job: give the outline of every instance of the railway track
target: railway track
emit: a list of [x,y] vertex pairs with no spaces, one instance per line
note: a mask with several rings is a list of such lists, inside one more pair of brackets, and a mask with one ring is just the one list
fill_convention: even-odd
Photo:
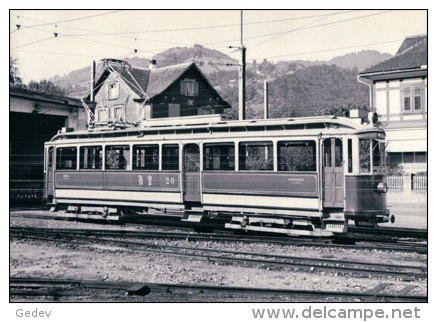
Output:
[[[207,240],[225,242],[264,243],[313,247],[329,247],[344,248],[367,249],[377,249],[381,250],[410,252],[427,253],[427,243],[424,241],[419,242],[411,241],[405,241],[394,239],[387,239],[379,237],[370,236],[358,236],[356,237],[346,236],[334,238],[324,238],[316,239],[312,238],[267,236],[253,235],[235,235],[230,232],[226,232],[220,231],[212,233],[198,233],[194,232],[190,229],[185,232],[159,231],[147,231],[95,229],[56,229],[56,232],[60,234],[94,235],[98,234],[102,236],[113,237],[123,236],[127,238],[158,239],[179,239],[195,241],[203,241]],[[11,227],[9,231],[14,232],[23,229],[31,232],[31,228],[17,227]],[[43,228],[34,228],[33,231],[47,232],[49,233],[55,230]]]
[[28,238],[51,242],[59,242],[71,244],[78,244],[84,246],[95,244],[131,249],[137,251],[175,256],[193,257],[210,261],[225,263],[238,263],[242,265],[252,265],[272,268],[279,267],[288,267],[308,271],[334,271],[338,273],[361,275],[395,276],[410,280],[427,279],[427,266],[415,265],[398,265],[336,259],[314,258],[283,255],[236,251],[195,247],[186,247],[162,244],[151,242],[143,242],[145,235],[150,239],[150,235],[136,232],[91,230],[79,231],[73,230],[43,229],[11,227],[11,236],[15,238]]
[[201,285],[179,284],[164,284],[123,281],[119,282],[91,280],[59,279],[54,279],[30,277],[25,278],[19,277],[11,277],[9,290],[11,302],[43,302],[76,301],[99,302],[106,301],[129,302],[236,302],[240,301],[249,302],[274,302],[307,301],[311,302],[318,301],[359,301],[382,302],[427,302],[427,297],[419,295],[408,295],[410,288],[393,293],[383,293],[379,290],[374,289],[366,292],[345,292],[304,290],[296,289],[275,289]]
[[372,235],[380,235],[400,237],[411,238],[428,239],[428,230],[426,229],[407,228],[391,227],[380,227],[376,228],[358,227],[348,227],[348,231],[352,233],[360,233]]
[[[160,225],[187,228],[194,228],[199,227],[180,221],[182,214],[178,213],[168,213],[164,215],[158,212],[151,215],[142,216],[136,219],[132,217],[126,220],[117,221],[108,219],[97,215],[86,215],[82,218],[75,214],[69,214],[61,212],[54,213],[40,210],[33,214],[29,214],[24,210],[20,209],[19,211],[9,213],[11,217],[23,217],[41,219],[66,220],[72,220],[85,221],[108,224],[119,224],[123,225],[128,224]],[[344,242],[348,240],[350,242],[362,240],[363,241],[376,241],[385,242],[389,241],[396,242],[396,238],[428,239],[428,229],[423,229],[392,227],[381,227],[373,228],[349,226],[348,230],[351,234],[348,236],[341,238]],[[207,224],[203,229],[216,230],[224,230],[224,228],[216,224],[210,225]],[[284,239],[282,236],[278,238]],[[290,238],[288,235],[286,238]]]

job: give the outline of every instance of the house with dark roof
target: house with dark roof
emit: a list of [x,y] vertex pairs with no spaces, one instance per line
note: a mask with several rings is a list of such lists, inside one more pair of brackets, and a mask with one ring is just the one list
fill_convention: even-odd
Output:
[[118,123],[136,123],[146,120],[160,118],[178,118],[178,117],[224,113],[230,106],[213,87],[195,63],[186,63],[159,68],[153,68],[153,64],[147,68],[134,67],[123,61],[108,60],[104,62],[105,67],[94,83],[93,97],[89,95],[84,99],[95,103],[94,111],[96,124]]
[[407,173],[415,173],[427,170],[427,63],[427,35],[407,37],[401,45],[395,56],[363,71],[358,76],[358,81],[369,85],[371,107],[377,112],[386,132],[388,160],[395,164],[400,164]]

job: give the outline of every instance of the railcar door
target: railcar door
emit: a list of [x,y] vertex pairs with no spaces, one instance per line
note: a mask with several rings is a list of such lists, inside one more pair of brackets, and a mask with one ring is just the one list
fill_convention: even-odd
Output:
[[47,163],[46,184],[46,195],[49,196],[53,196],[54,184],[54,147],[49,147],[48,150],[47,159]]
[[328,138],[323,140],[323,206],[330,208],[344,208],[344,184],[343,175],[344,177],[343,168],[343,143],[341,139],[337,138]]
[[200,183],[200,150],[199,145],[195,144],[186,144],[183,149],[183,189],[184,201],[193,202],[201,202]]

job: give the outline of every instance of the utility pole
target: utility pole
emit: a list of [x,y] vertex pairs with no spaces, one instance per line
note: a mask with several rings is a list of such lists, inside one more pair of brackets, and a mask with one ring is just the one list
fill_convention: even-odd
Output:
[[243,38],[243,10],[241,10],[241,21],[240,25],[241,35],[240,34],[241,39],[241,43],[239,47],[233,46],[229,46],[229,48],[235,48],[241,52],[241,58],[239,66],[239,91],[238,112],[238,119],[243,121],[246,117],[246,108],[245,104],[246,98],[246,88],[245,84],[246,78],[246,49],[244,45]]
[[96,68],[96,64],[95,60],[93,60],[91,66],[90,86],[90,101],[93,102],[94,102],[94,92],[95,82]]
[[269,88],[268,90],[269,83],[266,78],[266,80],[264,80],[264,119],[268,119],[269,117]]
[[240,48],[241,52],[241,59],[239,81],[239,120],[245,120],[246,118],[246,82],[246,49],[244,45],[243,38],[243,10],[241,10],[241,44]]

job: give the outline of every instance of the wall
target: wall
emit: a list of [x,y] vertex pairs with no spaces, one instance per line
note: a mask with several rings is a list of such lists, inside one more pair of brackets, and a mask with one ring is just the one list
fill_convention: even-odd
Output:
[[[427,152],[427,77],[423,78],[414,78],[398,80],[382,81],[374,82],[372,87],[373,93],[373,104],[385,128],[387,145],[386,149],[388,153],[413,152]],[[427,163],[419,162],[421,163],[400,163],[406,173],[415,173],[427,170]],[[414,110],[414,88],[420,88],[421,92],[421,110],[417,111]],[[404,109],[404,89],[411,89],[411,110],[409,111]]]
[[[208,113],[209,114],[222,113],[224,105],[219,105],[218,95],[211,89],[209,85],[195,67],[188,70],[165,91],[160,95],[153,98],[152,117],[155,118],[169,117],[169,104],[180,104],[180,116],[186,116],[204,114]],[[181,80],[185,79],[195,79],[198,83],[198,96],[193,97],[189,96],[181,95]]]
[[[95,117],[96,115],[96,122],[119,121],[132,121],[139,112],[140,104],[133,101],[133,98],[137,98],[139,96],[119,77],[116,76],[119,75],[113,72],[105,81],[95,96],[96,108]],[[119,83],[119,94],[117,98],[111,100],[108,96],[108,85],[115,82]],[[121,113],[114,114],[118,107],[120,112]]]

